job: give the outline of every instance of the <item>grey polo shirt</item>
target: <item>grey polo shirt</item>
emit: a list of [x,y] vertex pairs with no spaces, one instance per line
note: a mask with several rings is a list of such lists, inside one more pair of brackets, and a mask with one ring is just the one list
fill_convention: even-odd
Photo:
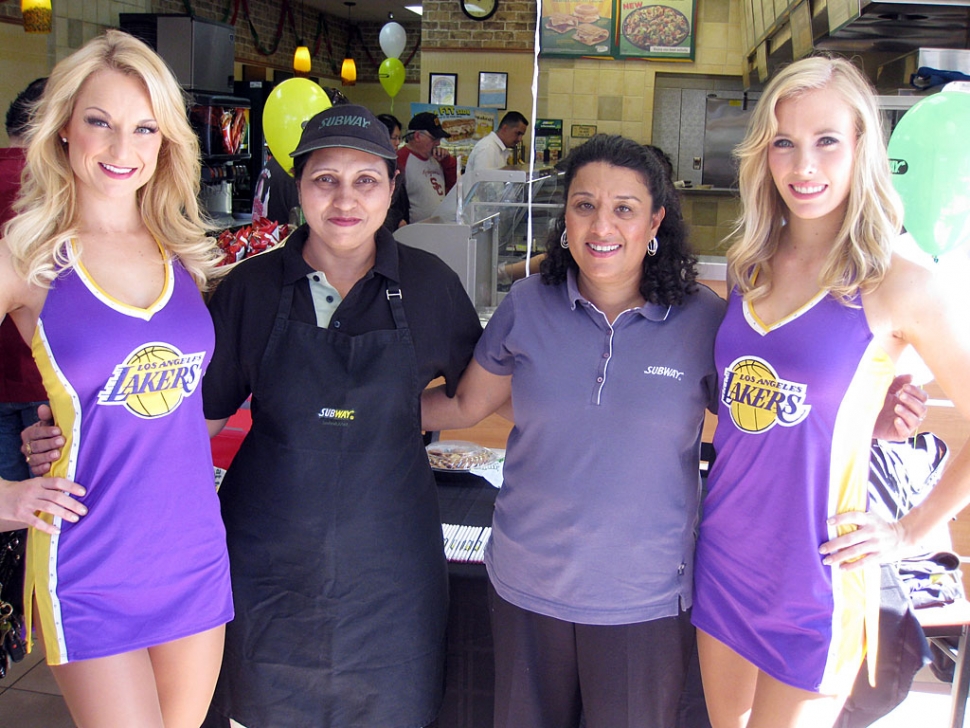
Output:
[[713,359],[714,338],[724,310],[724,302],[706,286],[674,308],[650,304],[622,313],[611,327],[605,316],[581,296],[571,271],[567,283],[548,287],[535,275],[517,283],[493,315],[474,353],[479,364],[496,375],[511,375],[515,425],[508,442],[503,487],[498,495],[486,561],[491,581],[501,597],[522,608],[567,621],[589,624],[628,624],[671,616],[692,604],[692,562],[700,492],[699,447],[705,411],[716,403],[717,383]]

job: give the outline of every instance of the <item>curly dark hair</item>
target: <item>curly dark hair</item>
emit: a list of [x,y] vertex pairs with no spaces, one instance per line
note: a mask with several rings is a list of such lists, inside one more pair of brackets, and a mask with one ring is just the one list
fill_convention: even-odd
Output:
[[[644,256],[640,291],[646,301],[661,305],[681,305],[686,297],[697,290],[696,256],[690,250],[678,195],[656,154],[636,141],[617,135],[597,134],[584,144],[574,149],[559,166],[564,170],[565,201],[568,206],[570,188],[578,170],[591,163],[602,162],[613,166],[631,169],[639,175],[652,196],[654,213],[663,206],[667,211],[657,233],[659,249],[655,256]],[[569,249],[561,248],[560,239],[565,229],[565,209],[557,218],[546,242],[547,257],[541,263],[540,270],[542,281],[550,286],[564,283],[569,268],[579,271]]]

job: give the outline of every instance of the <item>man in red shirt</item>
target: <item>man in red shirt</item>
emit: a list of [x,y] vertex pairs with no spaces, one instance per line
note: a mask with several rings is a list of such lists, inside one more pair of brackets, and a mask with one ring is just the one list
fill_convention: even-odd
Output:
[[[417,222],[431,216],[438,205],[457,180],[457,159],[439,147],[441,140],[450,136],[442,127],[437,116],[431,112],[420,112],[410,120],[405,137],[405,146],[398,150],[398,170],[397,185],[403,186],[402,199],[406,193],[408,208],[401,216],[408,222]],[[395,195],[395,205],[401,200]]]

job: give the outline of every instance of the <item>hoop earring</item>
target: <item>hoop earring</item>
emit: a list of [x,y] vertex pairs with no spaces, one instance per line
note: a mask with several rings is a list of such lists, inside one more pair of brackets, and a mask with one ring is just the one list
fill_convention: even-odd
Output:
[[564,230],[561,236],[560,240],[560,244],[561,248],[565,249],[569,249],[569,244],[567,238],[567,234],[565,230]]
[[648,243],[647,248],[647,255],[652,257],[656,255],[659,249],[659,245],[657,237],[653,237]]

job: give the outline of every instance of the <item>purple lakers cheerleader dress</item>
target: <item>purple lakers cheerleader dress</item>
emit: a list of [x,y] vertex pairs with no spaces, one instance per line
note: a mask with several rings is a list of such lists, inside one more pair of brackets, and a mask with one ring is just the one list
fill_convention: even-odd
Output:
[[201,400],[201,380],[215,341],[211,321],[194,281],[178,263],[167,262],[164,288],[158,300],[145,310],[121,303],[99,288],[80,264],[55,279],[48,293],[32,344],[56,420],[66,440],[60,459],[52,467],[51,474],[78,482],[88,490],[81,500],[89,510],[77,523],[53,518],[61,533],[51,536],[32,529],[29,536],[25,603],[33,602],[39,615],[49,664],[103,657],[168,642],[221,625],[233,617],[228,560]]
[[840,534],[825,521],[836,513],[865,509],[871,433],[893,375],[894,364],[874,341],[858,296],[848,307],[824,292],[785,319],[767,327],[735,291],[716,339],[715,356],[720,386],[718,423],[714,439],[717,458],[711,472],[696,554],[693,623],[775,678],[796,688],[823,693],[843,693],[853,684],[868,643],[874,651],[878,612],[879,567],[849,572],[823,564],[817,547]]

